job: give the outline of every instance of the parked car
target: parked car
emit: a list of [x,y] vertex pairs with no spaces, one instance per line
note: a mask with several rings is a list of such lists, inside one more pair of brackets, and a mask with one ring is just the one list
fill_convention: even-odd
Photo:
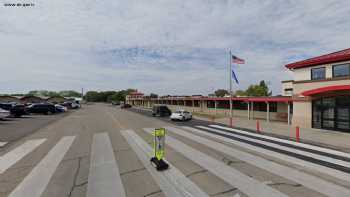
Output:
[[66,112],[68,110],[67,107],[57,104],[55,104],[55,105],[56,112],[63,113],[61,112]]
[[65,102],[59,105],[61,105],[67,107],[69,109],[77,109],[81,107],[79,103],[80,102],[74,101],[67,101]]
[[192,114],[190,112],[183,110],[179,110],[174,112],[173,112],[170,117],[171,120],[182,120],[180,121],[191,120],[192,118]]
[[133,107],[129,104],[124,104],[120,107],[123,108],[130,108]]
[[154,105],[152,109],[152,116],[170,116],[171,114],[171,110],[165,105]]
[[23,115],[27,114],[27,112],[25,106],[21,104],[11,103],[0,103],[0,108],[1,108],[10,112],[11,116],[16,117],[21,117]]
[[9,113],[11,112],[0,108],[0,119],[2,119],[10,116],[11,114]]
[[120,101],[112,101],[111,104],[114,105],[120,105]]
[[38,104],[33,104],[31,105],[26,108],[28,112],[29,113],[33,113],[44,114],[49,115],[47,114],[52,114],[56,113],[56,109],[54,105],[53,104],[45,103],[42,103]]

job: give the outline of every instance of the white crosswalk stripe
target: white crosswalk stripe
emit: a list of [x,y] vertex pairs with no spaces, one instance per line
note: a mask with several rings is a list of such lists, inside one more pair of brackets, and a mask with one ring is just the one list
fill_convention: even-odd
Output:
[[34,140],[29,140],[24,143],[13,150],[0,157],[0,174],[4,173],[5,171],[21,159],[25,156],[31,152],[40,145],[47,140],[45,139],[36,139]]
[[[284,197],[288,196],[252,178],[233,168],[228,166],[221,162],[201,152],[196,150],[174,138],[167,136],[167,144],[175,150],[194,162],[201,166],[230,184],[249,196],[254,197]],[[152,133],[153,129],[149,128],[145,128],[144,130],[149,133]]]
[[[171,127],[167,127],[165,128],[176,133],[177,134],[195,141],[199,143],[207,146],[218,151],[239,159],[252,165],[256,166],[269,172],[293,181],[301,184],[313,190],[329,196],[350,196],[350,190],[336,185],[332,183],[323,180],[319,178],[302,172],[289,167],[285,166],[279,164],[251,154],[229,147],[225,145],[190,133],[183,130]],[[182,127],[182,128],[213,138],[218,139],[222,141],[231,143],[232,140],[224,137],[208,133],[195,128],[187,127]]]
[[[283,154],[273,151],[272,151],[245,143],[234,140],[230,140],[230,143],[243,147],[247,149],[277,158],[294,164],[309,168],[309,169],[318,171],[346,181],[350,181],[350,174],[334,169],[317,164],[297,158]],[[236,137],[236,135],[219,130],[215,129],[211,129],[212,131],[223,134]]]
[[36,165],[33,169],[15,189],[11,193],[8,197],[38,197],[42,194],[59,164],[64,157],[64,156],[69,149],[73,142],[76,136],[65,136],[56,144],[40,162],[38,165]]
[[8,143],[6,142],[1,142],[0,140],[0,148],[6,145]]
[[281,142],[283,143],[301,147],[309,149],[323,152],[340,156],[350,158],[350,154],[348,153],[343,152],[331,149],[320,147],[308,144],[295,142],[293,141],[282,139],[281,139],[274,137],[258,134],[253,133],[237,129],[236,129],[225,127],[218,125],[208,125],[211,127],[222,129],[229,131],[231,131],[247,135],[261,138],[266,139],[272,140],[277,142]]
[[126,197],[123,185],[121,180],[118,166],[115,159],[113,149],[109,138],[108,133],[100,133],[94,135],[92,144],[91,153],[90,171],[89,172],[87,193],[87,197],[96,197],[100,196],[107,197]]
[[[278,144],[273,143],[260,140],[247,137],[238,135],[231,133],[228,134],[236,138],[243,139],[248,141],[257,143],[265,145],[282,150],[283,150],[306,156],[320,160],[328,162],[342,166],[350,168],[350,163],[348,162],[326,156],[316,154],[301,150],[300,150],[293,148],[282,146]],[[216,132],[219,131],[219,130],[203,126],[195,126],[199,128],[205,129]],[[227,134],[227,132],[220,132]]]
[[210,197],[204,192],[196,185],[191,181],[169,162],[169,169],[160,173],[156,171],[154,167],[150,163],[149,159],[153,156],[151,147],[141,138],[131,130],[122,131],[122,134],[137,155],[140,160],[154,179],[160,187],[161,189],[167,197],[178,197],[182,196],[187,197]]

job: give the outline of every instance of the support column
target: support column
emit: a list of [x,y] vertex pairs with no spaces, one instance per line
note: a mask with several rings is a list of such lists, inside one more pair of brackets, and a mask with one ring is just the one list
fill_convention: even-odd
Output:
[[195,110],[195,102],[196,101],[192,100],[192,112],[196,111]]
[[292,124],[289,122],[291,122],[290,119],[290,104],[288,101],[288,113],[287,111],[288,115],[287,113],[288,125]]
[[248,120],[250,120],[250,102],[248,101],[247,103],[248,107],[247,105],[247,110]]
[[217,101],[215,99],[214,104],[215,110],[215,114],[217,114]]
[[253,121],[254,119],[254,102],[252,100],[251,104],[252,108],[251,112],[252,110],[252,114],[251,117]]
[[267,122],[270,122],[270,115],[269,106],[269,102],[266,102],[267,106],[267,115],[266,113],[267,117],[266,118]]

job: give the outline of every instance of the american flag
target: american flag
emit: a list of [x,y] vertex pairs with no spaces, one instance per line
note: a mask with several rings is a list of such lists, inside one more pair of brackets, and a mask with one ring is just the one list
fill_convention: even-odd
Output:
[[245,60],[244,60],[233,55],[232,56],[232,63],[241,64],[245,64]]

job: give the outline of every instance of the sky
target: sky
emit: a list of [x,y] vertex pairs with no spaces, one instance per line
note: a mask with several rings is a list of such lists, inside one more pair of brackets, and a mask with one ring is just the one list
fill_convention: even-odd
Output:
[[[267,81],[274,95],[281,93],[281,81],[292,79],[292,73],[285,68],[285,64],[311,57],[344,49],[350,47],[350,1],[342,0],[213,0],[108,0],[99,1],[91,0],[10,0],[0,0],[0,94],[11,93],[24,93],[30,90],[81,90],[119,90],[129,88],[134,88],[147,94],[154,93],[161,95],[186,95],[199,94],[206,95],[219,88],[229,89],[229,51],[247,62],[243,65],[232,65],[240,83],[233,85],[234,90],[247,88],[251,84],[257,83],[261,80]],[[35,6],[5,6],[6,3],[24,3],[33,3]]]

